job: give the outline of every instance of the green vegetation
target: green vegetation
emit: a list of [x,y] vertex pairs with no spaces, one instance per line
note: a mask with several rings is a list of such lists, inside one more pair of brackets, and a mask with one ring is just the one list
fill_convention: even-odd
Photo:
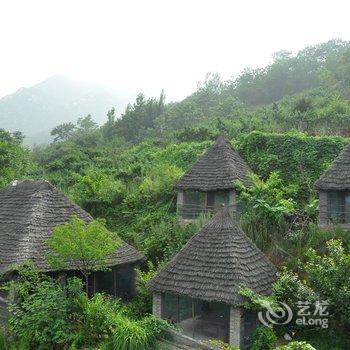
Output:
[[1,168],[0,177],[0,186],[2,187],[6,185],[11,181],[17,178],[21,177],[29,172],[31,168],[31,164],[30,155],[29,151],[23,148],[21,144],[23,140],[23,137],[21,133],[14,133],[12,134],[1,129],[0,130],[0,170]]
[[76,265],[76,270],[81,272],[85,279],[87,289],[88,284],[88,277],[91,272],[107,269],[106,262],[106,258],[117,249],[120,243],[116,235],[107,230],[101,221],[94,220],[87,224],[81,219],[74,215],[69,222],[55,227],[52,235],[47,242],[47,244],[51,251],[48,255],[48,260],[51,266],[56,270],[64,270],[68,264],[72,264]]
[[315,348],[309,344],[305,342],[294,342],[294,341],[285,346],[279,347],[278,346],[277,350],[315,350]]
[[[26,264],[18,268],[18,279],[12,281],[7,284],[6,288],[16,294],[16,299],[10,306],[11,315],[8,322],[8,327],[12,337],[11,342],[15,349],[53,349],[95,347],[106,349],[140,350],[153,348],[156,341],[156,337],[169,327],[165,321],[157,320],[152,316],[137,318],[118,300],[114,300],[102,294],[97,293],[90,300],[83,291],[83,282],[77,278],[68,279],[67,283],[64,287],[55,279],[41,273],[31,264]],[[1,342],[5,345],[6,340],[5,336],[1,334],[0,345],[1,350]]]
[[259,326],[254,333],[253,338],[252,350],[271,350],[275,348],[277,339],[276,335],[272,327],[269,327]]
[[[253,187],[248,189],[239,183],[235,184],[240,190],[240,200],[244,209],[241,219],[242,228],[282,271],[271,298],[267,301],[283,301],[297,311],[297,301],[329,300],[331,317],[329,329],[314,328],[310,330],[295,329],[294,338],[312,345],[293,342],[281,349],[304,349],[349,348],[350,340],[346,336],[349,332],[349,258],[350,234],[338,228],[323,230],[317,228],[317,194],[312,185],[350,140],[350,42],[332,41],[327,43],[304,49],[295,55],[284,52],[277,53],[272,64],[262,69],[247,70],[234,80],[222,81],[218,75],[209,75],[196,91],[181,102],[166,104],[164,93],[158,98],[147,98],[141,93],[134,103],[129,105],[120,119],[116,119],[114,108],[109,111],[105,125],[97,126],[90,116],[79,119],[76,124],[63,124],[52,130],[56,140],[47,146],[36,147],[31,151],[21,146],[21,135],[0,131],[0,186],[4,186],[15,178],[43,178],[51,182],[97,219],[105,220],[107,228],[145,253],[150,263],[139,271],[138,296],[126,307],[98,295],[89,300],[79,293],[71,296],[71,292],[42,277],[35,283],[38,287],[31,290],[45,307],[23,301],[18,317],[9,324],[18,341],[30,341],[32,347],[38,344],[70,344],[91,346],[102,342],[106,349],[117,348],[123,344],[131,349],[141,349],[153,342],[160,326],[153,319],[143,319],[151,310],[151,298],[145,284],[163,264],[171,258],[206,221],[205,217],[195,223],[185,226],[179,225],[176,218],[176,195],[173,188],[179,178],[212,143],[219,131],[224,131],[253,171]],[[260,308],[267,300],[243,290],[255,308]],[[60,300],[59,317],[52,318],[52,298]],[[48,329],[35,315],[50,321]],[[22,325],[30,319],[32,326],[25,330]],[[277,336],[281,336],[286,329],[276,329]],[[67,319],[68,312],[74,315],[76,320]],[[268,331],[259,330],[261,340]],[[34,331],[40,328],[40,338]],[[61,239],[54,245],[59,248]],[[103,317],[96,314],[99,308]],[[262,348],[271,345],[261,344]]]

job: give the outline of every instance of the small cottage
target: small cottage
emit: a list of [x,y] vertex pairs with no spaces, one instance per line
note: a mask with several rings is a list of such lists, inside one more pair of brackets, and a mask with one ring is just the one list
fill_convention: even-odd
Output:
[[[40,181],[24,180],[26,181],[16,181],[0,191],[0,274],[7,270],[10,265],[31,260],[43,271],[51,274],[55,274],[47,263],[46,258],[49,249],[45,243],[51,235],[56,226],[67,222],[71,219],[72,215],[76,215],[87,223],[93,220],[91,216],[48,182]],[[89,293],[105,292],[113,296],[122,298],[127,300],[133,296],[135,288],[135,274],[134,269],[144,258],[143,254],[124,242],[108,259],[109,272],[96,272],[90,275],[89,286]],[[76,275],[74,263],[72,263],[65,275]],[[0,302],[4,301],[3,296]]]
[[247,346],[258,323],[255,313],[246,310],[241,306],[244,300],[239,291],[240,286],[249,287],[254,291],[263,295],[269,295],[277,276],[275,267],[236,224],[230,215],[227,207],[217,213],[181,250],[149,283],[149,288],[153,293],[153,312],[155,316],[172,321],[182,330],[184,334],[198,340],[220,339],[236,346]]
[[320,178],[315,184],[315,188],[318,190],[319,196],[319,227],[326,227],[330,225],[337,225],[350,230],[350,145],[349,143],[334,161],[330,167]]
[[178,215],[180,219],[189,220],[197,218],[200,214],[210,212],[215,212],[224,205],[230,207],[233,213],[237,211],[237,196],[234,187],[234,182],[239,179],[245,185],[249,187],[252,183],[247,175],[251,172],[249,167],[236,151],[227,139],[221,133],[211,148],[201,157],[197,161],[188,172],[183,175],[174,188],[178,191],[177,198]]

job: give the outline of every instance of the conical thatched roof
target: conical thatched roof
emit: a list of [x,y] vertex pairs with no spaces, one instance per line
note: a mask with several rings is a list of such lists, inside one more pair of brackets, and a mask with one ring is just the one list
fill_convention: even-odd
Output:
[[342,151],[339,155],[333,162],[329,169],[325,172],[315,184],[315,188],[319,190],[350,190],[350,143]]
[[[51,270],[46,261],[46,256],[48,249],[45,242],[51,235],[54,228],[58,225],[69,221],[72,215],[76,215],[86,222],[90,222],[93,218],[81,208],[72,202],[63,194],[46,181],[38,181],[27,180],[19,182],[15,182],[0,191],[0,273],[4,271],[10,264],[17,263],[21,263],[29,259],[34,261],[43,271]],[[113,254],[109,258],[108,265],[112,266],[120,264],[136,262],[144,258],[142,254],[124,242],[121,247]],[[70,265],[70,269],[74,269],[74,265]]]
[[237,305],[244,301],[238,290],[240,285],[248,287],[258,293],[265,295],[270,294],[272,285],[276,279],[276,268],[235,223],[231,217],[227,209],[223,209],[193,237],[189,241],[182,249],[149,283],[150,290],[154,292],[179,294],[208,301],[222,302]]
[[211,148],[201,157],[197,161],[188,172],[183,175],[175,187],[176,189],[185,190],[194,190],[203,191],[220,190],[233,188],[233,185],[236,180],[240,180],[248,187],[251,183],[251,182],[247,175],[251,172],[250,168],[240,156],[227,139],[221,134],[220,134]]

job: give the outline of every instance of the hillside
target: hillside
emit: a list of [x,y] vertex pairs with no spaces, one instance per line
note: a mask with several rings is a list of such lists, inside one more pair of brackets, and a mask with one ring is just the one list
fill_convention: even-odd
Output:
[[54,76],[34,86],[27,88],[21,88],[16,92],[0,99],[0,127],[10,131],[21,131],[26,137],[25,144],[46,143],[50,140],[50,132],[52,128],[61,123],[66,122],[75,122],[78,118],[91,114],[96,121],[101,123],[106,120],[106,113],[111,107],[115,106],[118,111],[124,110],[127,102],[125,98],[108,88],[91,83],[81,82],[61,76]]
[[[280,270],[280,277],[274,288],[273,298],[264,299],[248,290],[245,295],[252,303],[253,310],[260,310],[262,304],[274,300],[288,304],[296,316],[300,309],[300,302],[317,307],[317,301],[328,300],[329,328],[318,326],[306,329],[296,324],[279,324],[269,330],[273,336],[293,333],[293,340],[308,341],[313,347],[283,347],[278,350],[304,349],[333,350],[350,349],[350,297],[349,293],[350,273],[350,234],[339,227],[324,229],[318,228],[318,196],[314,183],[326,170],[345,146],[350,143],[350,42],[332,41],[307,48],[296,54],[277,54],[272,65],[256,70],[246,71],[241,76],[225,82],[217,75],[210,75],[194,93],[182,101],[167,104],[163,93],[157,98],[148,98],[141,94],[126,109],[119,119],[112,108],[108,113],[107,122],[99,126],[90,118],[84,118],[67,130],[62,125],[56,128],[55,142],[31,149],[23,147],[20,135],[0,130],[0,189],[15,179],[45,179],[57,187],[95,218],[102,218],[109,229],[115,232],[123,239],[145,254],[149,263],[138,272],[138,295],[124,310],[131,320],[141,318],[152,311],[152,297],[146,285],[155,272],[170,260],[208,220],[207,215],[188,226],[178,222],[176,184],[180,178],[210,146],[219,132],[223,132],[253,172],[251,189],[235,182],[242,211],[239,221],[243,230]],[[104,315],[113,308],[98,299],[91,310],[98,310],[98,315]],[[41,94],[45,107],[52,99],[53,91],[46,88]],[[60,117],[55,120],[55,126],[66,121]],[[131,335],[140,333],[139,328],[132,328]],[[54,313],[56,318],[56,307],[63,304],[54,302]],[[34,334],[41,334],[33,324]],[[95,115],[91,107],[85,112]],[[53,301],[48,293],[49,305]],[[92,318],[93,323],[101,316]]]

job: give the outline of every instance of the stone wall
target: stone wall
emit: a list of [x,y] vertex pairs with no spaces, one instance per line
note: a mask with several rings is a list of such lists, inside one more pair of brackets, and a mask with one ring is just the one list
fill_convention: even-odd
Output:
[[158,293],[153,293],[153,311],[152,311],[154,316],[160,318],[162,317],[162,294]]
[[230,320],[229,337],[229,341],[230,345],[240,347],[242,340],[243,336],[242,327],[242,311],[241,309],[237,307],[231,306],[230,311]]
[[326,227],[328,224],[328,201],[327,192],[325,191],[320,191],[319,194],[319,227]]
[[229,202],[230,212],[232,216],[238,218],[239,216],[237,205],[237,195],[236,191],[232,189],[232,190],[229,191]]

